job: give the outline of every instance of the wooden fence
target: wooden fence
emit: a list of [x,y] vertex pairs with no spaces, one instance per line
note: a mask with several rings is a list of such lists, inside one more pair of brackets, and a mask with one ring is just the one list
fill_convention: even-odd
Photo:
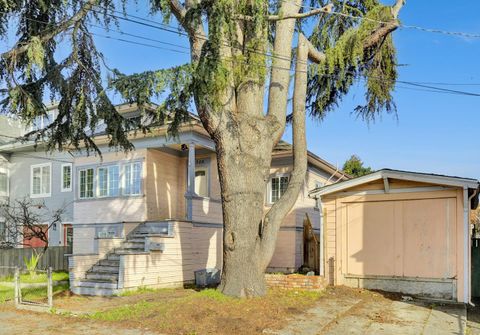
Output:
[[319,274],[320,268],[320,248],[319,237],[315,234],[310,220],[307,214],[304,220],[304,226],[303,241],[304,251],[303,255],[304,257],[303,264],[305,265],[317,274]]
[[[43,248],[13,248],[11,249],[0,249],[0,277],[13,275],[15,267],[25,268],[25,263],[24,259],[29,259],[35,251],[37,252],[41,252]],[[37,267],[39,269],[46,269],[51,266],[53,271],[68,271],[68,261],[65,255],[71,253],[71,247],[63,246],[56,246],[54,247],[49,247],[42,256]]]

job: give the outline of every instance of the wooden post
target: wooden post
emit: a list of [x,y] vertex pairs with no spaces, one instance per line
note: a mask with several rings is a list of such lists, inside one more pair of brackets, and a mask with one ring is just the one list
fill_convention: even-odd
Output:
[[21,301],[20,302],[21,297],[20,292],[20,281],[19,268],[17,267],[15,267],[14,282],[15,283],[14,290],[14,294],[15,306],[17,306],[19,305]]
[[193,216],[193,197],[195,194],[195,143],[191,142],[188,146],[188,159],[187,182],[187,191],[186,195],[187,205],[187,220],[192,220]]
[[53,290],[52,271],[52,267],[49,267],[47,270],[47,289],[48,301],[48,305],[51,309],[53,306]]

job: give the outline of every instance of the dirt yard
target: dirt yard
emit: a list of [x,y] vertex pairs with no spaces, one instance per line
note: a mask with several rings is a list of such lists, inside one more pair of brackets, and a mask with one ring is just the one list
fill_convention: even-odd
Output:
[[106,335],[119,334],[123,335],[178,334],[294,334],[362,334],[373,333],[396,334],[419,334],[434,331],[436,326],[442,327],[434,334],[440,334],[456,327],[460,316],[449,310],[437,312],[438,306],[421,303],[407,303],[400,301],[401,296],[346,288],[336,287],[320,293],[271,290],[266,297],[244,300],[240,300],[226,297],[213,290],[196,291],[187,289],[148,291],[139,292],[120,297],[106,298],[73,296],[65,294],[55,299],[55,309],[56,315],[15,310],[12,305],[4,304],[0,305],[0,334],[89,334]]

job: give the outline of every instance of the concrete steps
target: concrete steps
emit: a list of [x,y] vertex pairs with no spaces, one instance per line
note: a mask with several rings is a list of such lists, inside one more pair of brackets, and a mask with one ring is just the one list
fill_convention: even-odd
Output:
[[108,282],[117,283],[118,281],[118,273],[114,273],[96,272],[87,272],[86,275],[86,279],[90,281],[99,282]]
[[118,288],[118,282],[120,270],[120,255],[129,254],[149,254],[145,250],[145,238],[151,236],[170,236],[168,226],[162,225],[163,226],[142,224],[135,229],[119,247],[114,249],[90,268],[85,274],[84,278],[71,284],[71,291],[76,294],[89,295],[110,296],[123,291]]
[[113,273],[118,274],[119,270],[119,266],[112,266],[98,265],[94,265],[91,270],[91,272],[100,273]]

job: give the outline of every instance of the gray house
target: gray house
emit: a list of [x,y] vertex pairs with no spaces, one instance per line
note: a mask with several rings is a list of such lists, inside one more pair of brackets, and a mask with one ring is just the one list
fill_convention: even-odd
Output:
[[[35,128],[43,128],[53,119],[55,110],[51,107],[47,117],[39,117],[31,127],[22,126],[20,122],[6,116],[0,116],[0,201],[13,203],[17,200],[29,198],[32,203],[44,206],[42,213],[45,213],[46,220],[48,220],[48,212],[63,209],[63,221],[61,225],[51,227],[48,233],[50,246],[60,246],[70,244],[73,235],[71,225],[73,218],[73,182],[72,178],[73,166],[73,157],[67,153],[45,153],[40,145],[36,150],[33,143],[20,143],[15,138]],[[0,239],[5,240],[9,238],[5,223],[5,219],[0,212]],[[37,246],[38,241],[30,241],[31,246]]]

